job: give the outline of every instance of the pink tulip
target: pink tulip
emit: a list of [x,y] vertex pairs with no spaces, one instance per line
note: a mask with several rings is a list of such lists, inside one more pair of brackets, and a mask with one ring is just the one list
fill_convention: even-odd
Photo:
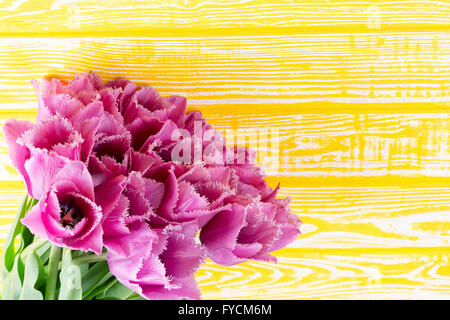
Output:
[[200,239],[203,245],[205,245],[209,258],[215,262],[222,265],[229,266],[249,260],[259,260],[276,262],[276,258],[269,253],[281,248],[295,240],[300,233],[299,228],[301,221],[294,215],[290,214],[287,208],[288,201],[275,201],[275,203],[258,202],[254,200],[246,205],[241,204],[237,201],[231,205],[231,209],[224,210],[216,215],[209,223],[202,228],[200,235]]
[[[33,180],[39,180],[41,172],[53,172],[47,182],[50,188],[43,187],[43,190],[47,189],[42,195],[39,201],[22,220],[23,224],[27,226],[32,233],[57,245],[76,250],[90,251],[100,254],[103,247],[101,219],[102,219],[102,208],[95,203],[93,184],[89,173],[82,162],[59,159],[57,155],[46,155],[42,153],[37,156],[31,158],[28,164],[30,169],[29,173]],[[54,170],[56,162],[65,162],[64,167]]]
[[156,228],[152,229],[141,223],[135,222],[129,225],[130,233],[122,238],[122,244],[130,254],[122,255],[112,250],[108,250],[108,262],[111,273],[115,275],[121,283],[148,299],[178,299],[182,298],[195,299],[200,299],[200,293],[193,274],[204,260],[204,248],[195,242],[195,224],[189,223],[178,225],[169,225],[161,229]]
[[104,236],[104,244],[108,249],[108,261],[111,272],[118,278],[120,282],[145,297],[152,299],[199,298],[200,295],[193,275],[204,258],[204,250],[202,246],[195,243],[194,239],[198,226],[193,222],[181,224],[164,224],[158,227],[150,227],[148,223],[154,213],[154,208],[159,207],[163,197],[164,188],[163,184],[150,179],[144,178],[139,173],[131,173],[123,189],[122,194],[104,220],[103,224]]

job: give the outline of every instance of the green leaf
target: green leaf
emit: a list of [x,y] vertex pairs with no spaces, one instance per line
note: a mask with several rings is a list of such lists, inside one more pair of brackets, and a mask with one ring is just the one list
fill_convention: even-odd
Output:
[[114,276],[110,273],[108,264],[106,261],[96,262],[87,272],[83,274],[82,279],[83,299],[90,295],[91,292],[103,284],[110,279],[110,278]]
[[[18,235],[20,241],[16,251],[16,255],[22,252],[24,248],[31,244],[33,242],[34,236],[26,226],[20,223],[20,219],[18,225],[18,226],[20,230],[16,237],[16,239]],[[38,201],[38,200],[35,199],[30,197],[27,197],[27,201],[23,208],[21,216],[21,218],[25,216]]]
[[136,293],[116,280],[112,284],[112,285],[108,287],[102,292],[96,296],[96,299],[103,300],[125,300],[131,296],[135,295]]
[[40,259],[35,252],[29,254],[26,261],[24,275],[24,279],[21,292],[19,299],[22,300],[43,300],[43,296],[41,292],[34,288],[39,286],[39,282],[44,280],[44,270]]
[[[5,241],[2,252],[0,262],[0,273],[1,279],[0,294],[2,299],[7,299],[14,300],[20,298],[22,291],[22,283],[24,283],[25,277],[25,271],[26,267],[20,256],[21,251],[33,242],[34,236],[20,221],[38,201],[25,195],[15,217],[13,224],[11,225],[9,233]],[[19,244],[16,251],[14,247],[15,239],[19,236]]]
[[21,233],[23,224],[22,226],[20,219],[25,216],[29,206],[28,203],[28,196],[26,195],[23,200],[13,223],[10,229],[10,231],[5,241],[2,252],[0,263],[1,272],[2,278],[9,276],[6,274],[12,270],[15,259],[16,253],[14,249],[14,241],[17,236]]
[[19,275],[20,270],[19,266],[21,262],[18,255],[13,262],[13,266],[10,272],[8,272],[6,276],[2,282],[1,298],[4,300],[15,300],[19,299],[21,291],[22,283],[20,273]]
[[114,284],[117,280],[114,278],[112,279],[111,279],[104,284],[96,287],[88,293],[84,294],[83,295],[83,300],[91,300],[95,298],[104,293],[105,289],[106,290]]
[[47,242],[39,248],[34,251],[40,258],[42,264],[46,264],[49,258],[50,253],[51,243],[49,242]]
[[17,253],[21,252],[22,250],[33,242],[34,236],[28,228],[24,225],[22,225],[22,229],[20,233],[20,243],[19,250],[17,250]]
[[60,274],[60,282],[61,284],[59,293],[58,300],[82,300],[81,272],[79,266],[73,263],[72,264],[71,250],[66,248],[63,251],[62,266]]
[[146,299],[141,296],[137,294],[136,295],[128,297],[126,300],[148,300]]

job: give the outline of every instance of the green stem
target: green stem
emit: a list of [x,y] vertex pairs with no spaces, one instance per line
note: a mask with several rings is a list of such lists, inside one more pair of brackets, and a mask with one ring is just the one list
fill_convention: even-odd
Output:
[[26,212],[24,213],[27,213],[40,201],[34,198],[30,197],[29,198],[26,204]]
[[97,255],[94,254],[82,256],[74,259],[71,261],[75,264],[85,264],[94,262],[105,261],[106,259],[106,253],[101,253],[103,254]]
[[56,296],[56,288],[58,277],[58,267],[61,257],[62,249],[56,245],[52,245],[49,259],[47,277],[45,295],[45,300],[55,300]]
[[[76,264],[78,265],[91,263],[96,262],[106,261],[106,253],[102,253],[104,254],[96,255],[88,255],[73,259],[72,258],[72,263]],[[61,260],[58,264],[58,270],[61,270],[62,266],[62,264]],[[49,266],[47,264],[45,267],[44,265],[44,269],[46,272],[49,268]]]

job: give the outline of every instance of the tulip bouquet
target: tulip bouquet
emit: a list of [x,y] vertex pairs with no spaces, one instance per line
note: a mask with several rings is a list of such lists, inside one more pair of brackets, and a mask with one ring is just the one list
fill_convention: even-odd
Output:
[[96,73],[83,73],[68,81],[55,79],[32,81],[39,102],[36,123],[19,120],[8,120],[3,128],[12,163],[23,177],[27,192],[3,247],[0,265],[0,298],[5,299],[196,299],[201,297],[194,274],[206,258],[226,267],[250,260],[277,262],[270,252],[282,248],[297,238],[301,221],[289,211],[289,199],[276,199],[278,188],[268,187],[260,171],[251,161],[255,156],[253,151],[245,147],[227,146],[221,134],[207,123],[200,112],[186,112],[186,99],[178,96],[162,97],[150,86],[139,87],[123,78],[104,83]]

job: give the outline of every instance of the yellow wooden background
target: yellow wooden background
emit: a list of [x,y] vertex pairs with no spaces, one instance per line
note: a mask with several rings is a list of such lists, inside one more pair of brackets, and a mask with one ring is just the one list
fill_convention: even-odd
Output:
[[[187,96],[190,110],[201,110],[212,124],[221,129],[240,128],[276,128],[280,135],[280,171],[268,180],[273,187],[278,180],[283,184],[280,195],[292,197],[292,211],[303,219],[302,234],[290,247],[277,252],[278,265],[252,262],[232,267],[221,267],[208,262],[196,274],[205,299],[239,298],[268,299],[335,299],[450,298],[449,242],[450,238],[450,93],[450,3],[446,1],[361,1],[311,0],[301,1],[217,0],[193,1],[171,0],[147,1],[5,0],[0,3],[0,127],[9,117],[34,120],[37,103],[29,80],[54,75],[67,79],[79,72],[93,70],[106,79],[122,76],[137,82],[154,85],[164,95],[175,94]],[[10,164],[4,139],[0,137],[0,234],[2,243],[25,189],[17,172]]]

